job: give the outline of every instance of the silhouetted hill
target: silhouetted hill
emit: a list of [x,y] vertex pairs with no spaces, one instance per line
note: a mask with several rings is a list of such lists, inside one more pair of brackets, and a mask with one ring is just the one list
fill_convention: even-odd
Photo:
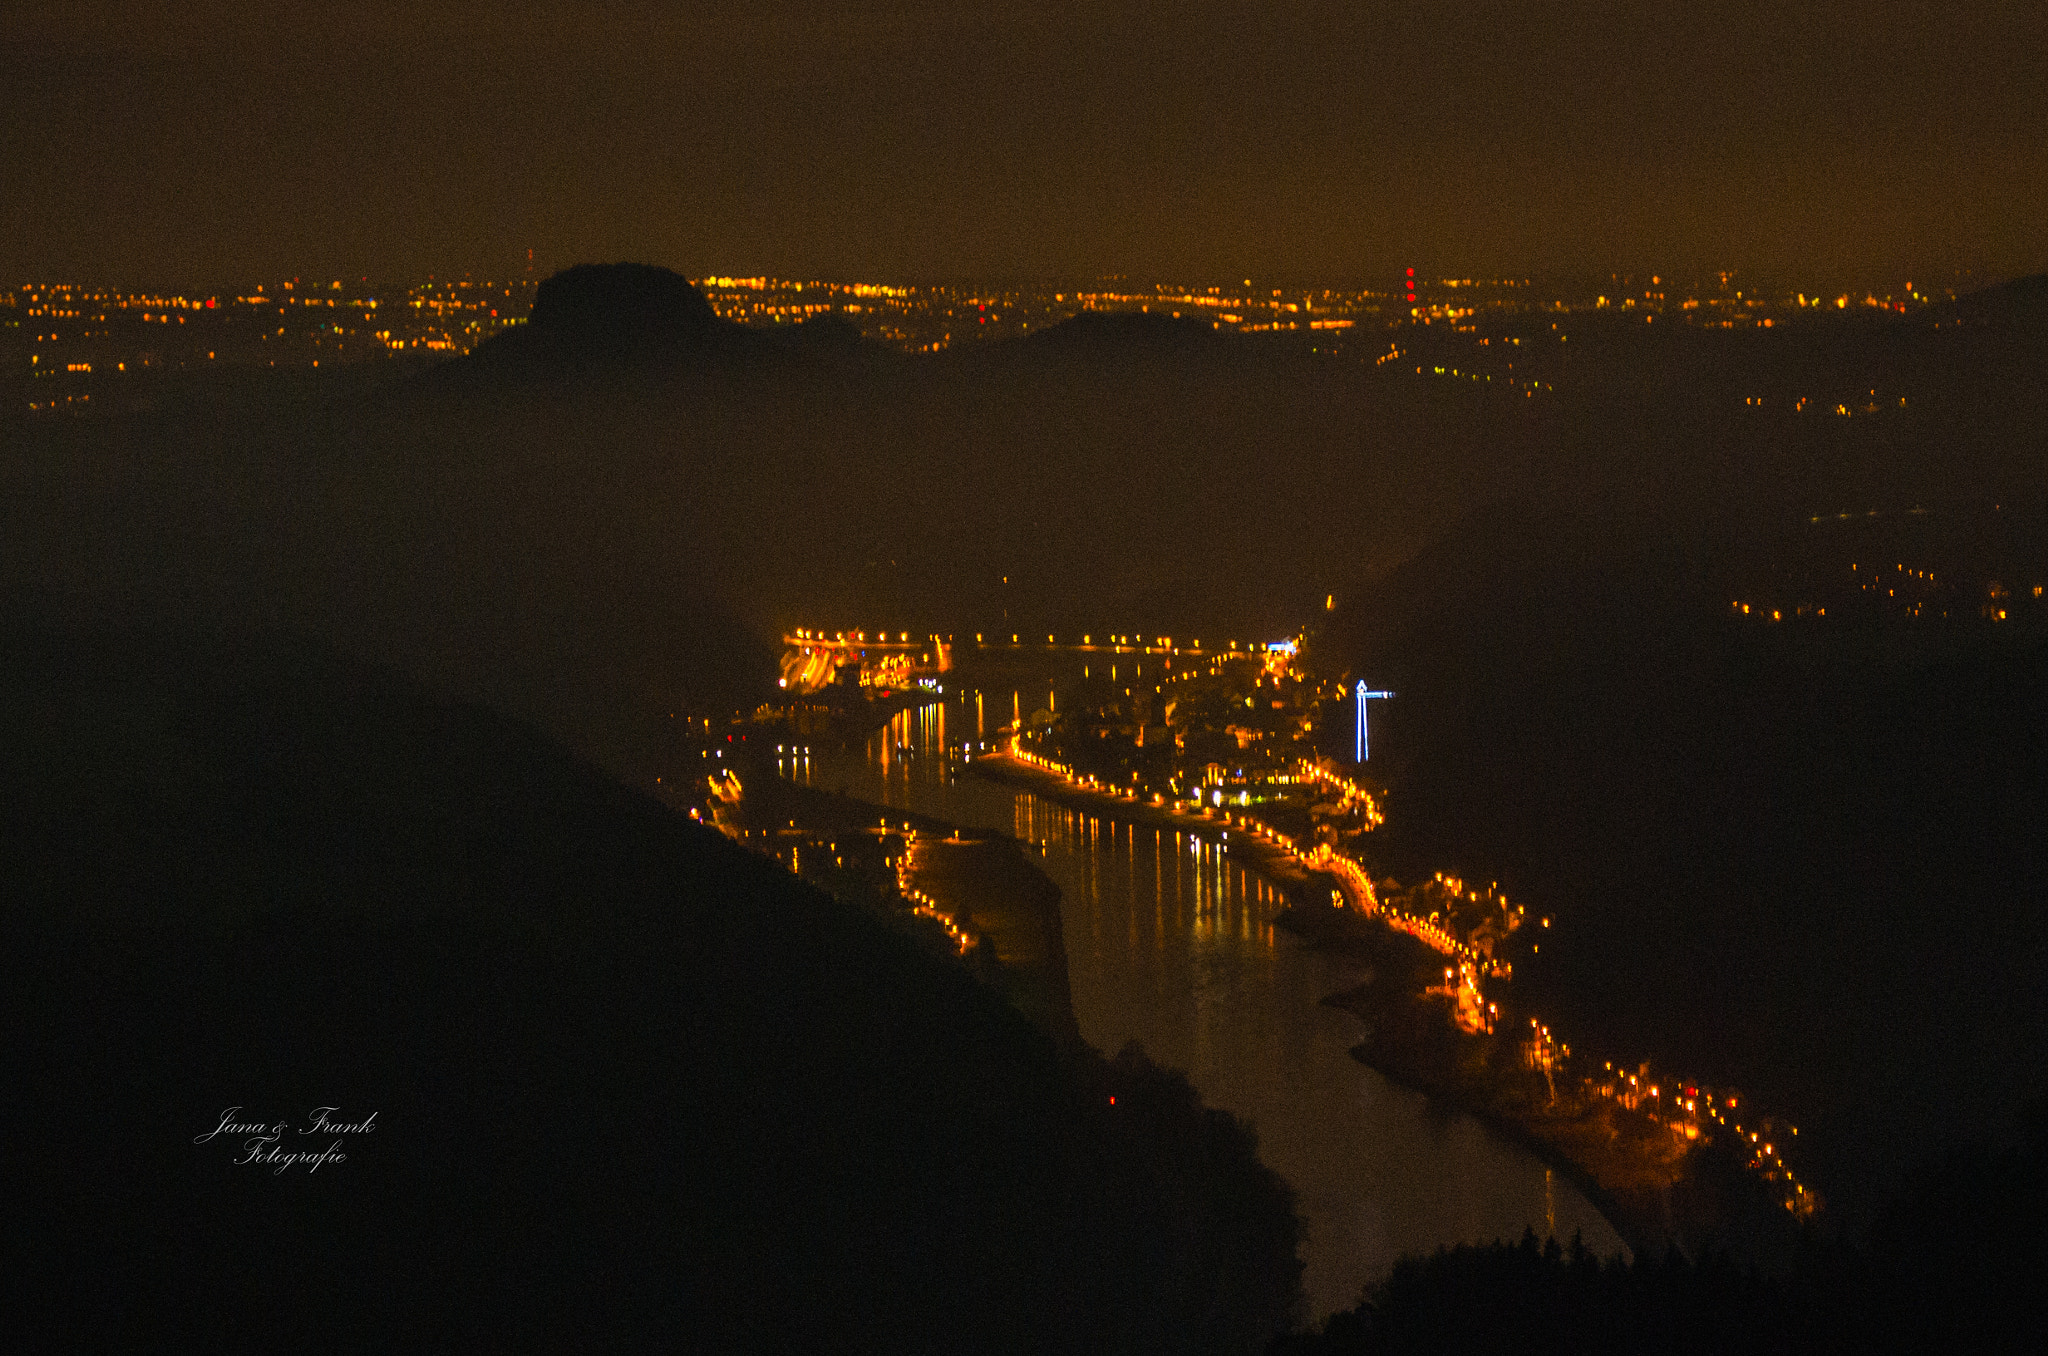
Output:
[[1018,352],[1042,358],[1054,352],[1114,359],[1131,353],[1152,354],[1203,349],[1222,341],[1208,321],[1180,318],[1164,312],[1084,311],[1032,335],[1009,341]]
[[821,351],[839,351],[856,350],[864,346],[865,342],[859,327],[844,316],[836,313],[827,313],[815,316],[801,323],[791,331],[789,337],[796,344]]
[[1944,306],[1934,308],[1937,320],[1960,320],[1967,323],[2035,327],[2048,323],[2048,274],[2034,274],[1961,296]]
[[[563,755],[525,728],[301,644],[230,636],[89,638],[15,626],[0,647],[0,954],[8,1036],[10,1337],[40,1348],[235,1350],[316,1341],[344,1349],[1247,1351],[1281,1326],[1297,1287],[1296,1226],[1284,1187],[1256,1163],[1250,1134],[1135,1053],[1074,1063],[958,966],[934,959],[779,869]],[[238,1162],[261,1131],[214,1132],[223,1120],[284,1126],[283,1153],[342,1149],[341,1161]],[[318,1109],[359,1130],[301,1135]]]

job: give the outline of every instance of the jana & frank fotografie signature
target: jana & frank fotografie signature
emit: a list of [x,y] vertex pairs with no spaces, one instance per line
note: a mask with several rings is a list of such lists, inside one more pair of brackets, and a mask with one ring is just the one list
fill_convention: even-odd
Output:
[[285,1135],[295,1127],[288,1121],[268,1122],[243,1118],[244,1107],[236,1106],[224,1109],[215,1128],[194,1138],[193,1144],[207,1144],[218,1139],[241,1142],[241,1154],[234,1163],[270,1166],[276,1175],[301,1164],[311,1173],[323,1165],[344,1163],[349,1155],[341,1148],[346,1136],[374,1133],[377,1112],[373,1111],[356,1121],[339,1120],[337,1106],[315,1107],[309,1114],[309,1123],[295,1128],[297,1136],[324,1135],[332,1140],[322,1149],[306,1144],[299,1148],[289,1147],[303,1141],[285,1141]]

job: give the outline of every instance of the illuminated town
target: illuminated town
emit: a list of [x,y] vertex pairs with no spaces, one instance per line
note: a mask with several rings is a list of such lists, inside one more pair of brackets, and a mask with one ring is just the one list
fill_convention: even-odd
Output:
[[1608,1211],[1645,1247],[1669,1236],[1651,1222],[1659,1195],[1697,1169],[1693,1156],[1711,1147],[1767,1189],[1793,1220],[1813,1218],[1822,1199],[1786,1162],[1796,1126],[1747,1106],[1738,1091],[1578,1050],[1515,996],[1515,975],[1542,964],[1542,938],[1553,922],[1498,891],[1441,871],[1408,886],[1373,869],[1369,835],[1387,821],[1386,792],[1365,764],[1347,758],[1358,700],[1355,674],[1321,671],[1312,638],[1260,643],[1125,634],[955,637],[800,628],[785,638],[783,704],[765,707],[722,741],[712,732],[698,756],[714,766],[705,806],[728,832],[825,887],[862,897],[952,954],[967,955],[978,943],[973,923],[934,898],[918,876],[920,829],[909,821],[810,820],[822,804],[772,793],[750,813],[729,762],[776,739],[773,763],[756,753],[756,775],[779,787],[808,785],[812,750],[790,737],[849,738],[885,719],[895,742],[895,713],[940,700],[977,659],[1080,661],[1080,682],[1041,680],[1044,704],[1026,712],[1020,693],[991,721],[977,692],[979,725],[955,753],[960,771],[997,779],[1102,817],[1166,825],[1215,845],[1298,901],[1325,899],[1334,913],[1296,910],[1297,930],[1365,947],[1409,986],[1346,997],[1375,1030],[1360,1055],[1384,1072],[1515,1128],[1593,1184]]
[[[1118,278],[1089,285],[935,286],[712,275],[695,281],[720,317],[756,329],[792,328],[827,315],[851,324],[880,349],[923,355],[1039,333],[1083,313],[1137,313],[1290,345],[1414,377],[1494,386],[1530,399],[1555,390],[1565,374],[1571,326],[1672,322],[1699,329],[1765,329],[1817,313],[1906,313],[1951,299],[1955,293],[1894,285],[1823,297],[1796,290],[1749,291],[1734,274],[1716,274],[1682,290],[1661,277],[1613,276],[1609,291],[1538,286],[1527,279],[1415,278],[1412,268],[1387,287],[1137,284]],[[325,369],[395,358],[428,361],[458,357],[527,318],[538,280],[528,272],[496,280],[467,276],[386,285],[367,278],[292,278],[219,289],[135,289],[52,282],[0,286],[0,383],[16,413],[80,413],[155,399],[148,377],[227,371]],[[1789,393],[1743,397],[1751,409],[1866,417],[1905,406],[1905,397],[1874,391],[1852,395]]]

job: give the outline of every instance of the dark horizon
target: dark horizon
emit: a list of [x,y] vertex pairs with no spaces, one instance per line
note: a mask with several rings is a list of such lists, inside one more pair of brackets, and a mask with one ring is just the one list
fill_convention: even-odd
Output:
[[0,2],[0,115],[11,187],[0,213],[0,274],[12,277],[248,278],[314,270],[343,278],[518,272],[531,248],[543,273],[586,259],[647,259],[696,277],[713,268],[797,278],[1153,277],[1369,280],[1406,265],[1441,274],[1743,271],[1785,277],[1827,259],[1844,282],[1972,271],[1988,281],[2047,268],[2048,134],[2040,101],[2048,14],[2011,0],[1956,14],[1818,0],[1788,6],[1655,4],[1608,16],[1497,2],[1441,13],[1414,0],[1362,14],[1331,4],[1062,7],[977,4],[945,14],[797,1],[671,14],[647,3],[304,12],[284,5],[201,4],[171,14],[119,0],[58,15]]

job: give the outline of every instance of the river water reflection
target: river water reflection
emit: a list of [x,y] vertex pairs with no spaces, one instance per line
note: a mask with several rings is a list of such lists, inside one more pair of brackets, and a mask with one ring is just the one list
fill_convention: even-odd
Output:
[[1567,1239],[1577,1230],[1602,1255],[1621,1250],[1615,1232],[1568,1182],[1470,1116],[1442,1111],[1356,1062],[1348,1052],[1363,1034],[1358,1020],[1319,1002],[1370,974],[1361,961],[1316,951],[1272,923],[1285,904],[1270,882],[1233,864],[1227,851],[1189,836],[1101,819],[957,770],[947,747],[978,740],[1010,713],[1012,693],[995,693],[959,692],[945,703],[901,715],[859,754],[816,754],[786,770],[813,785],[971,825],[1000,830],[1042,847],[1041,866],[1062,890],[1066,950],[1075,1012],[1083,1038],[1108,1054],[1135,1040],[1159,1063],[1185,1070],[1205,1101],[1249,1121],[1258,1132],[1261,1158],[1294,1187],[1307,1228],[1305,1285],[1313,1317],[1349,1306],[1402,1255],[1458,1242],[1518,1238],[1526,1226]]

